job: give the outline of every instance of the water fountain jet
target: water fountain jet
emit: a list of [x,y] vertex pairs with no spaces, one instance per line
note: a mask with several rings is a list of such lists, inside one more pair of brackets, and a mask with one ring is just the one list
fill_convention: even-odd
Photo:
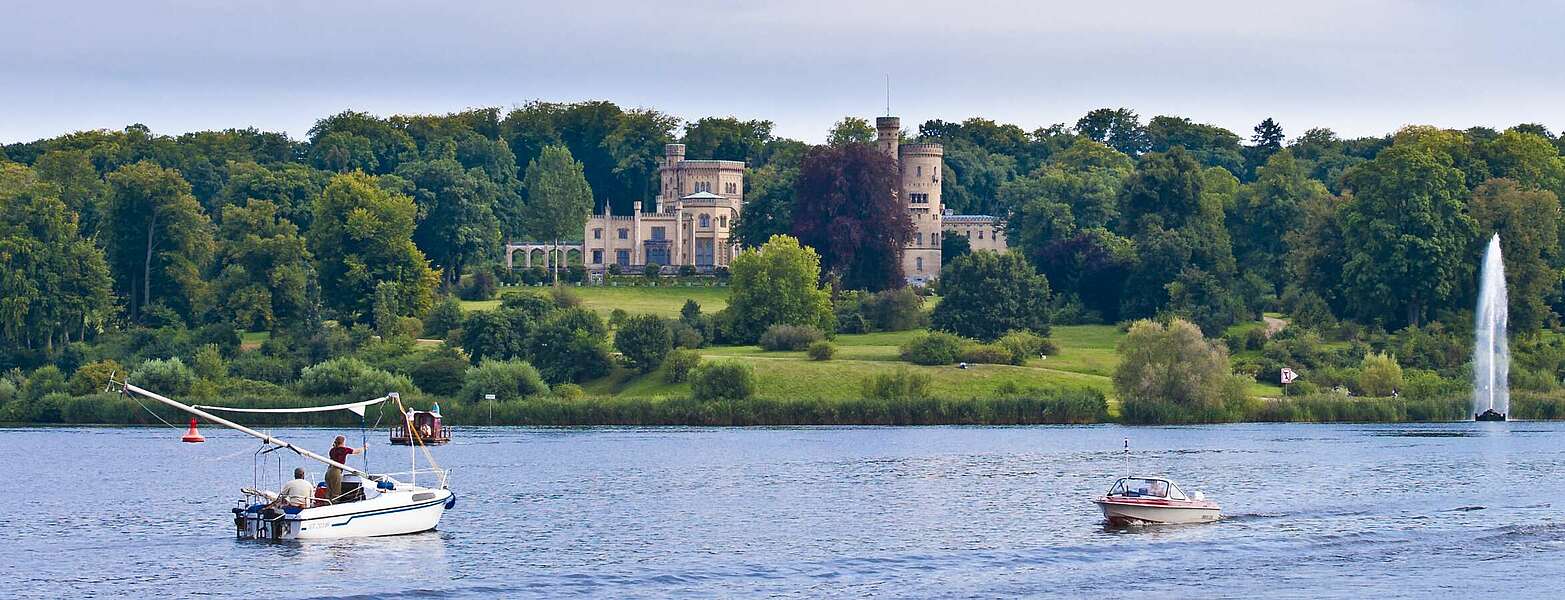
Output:
[[1474,381],[1473,408],[1476,421],[1505,421],[1508,410],[1508,347],[1506,331],[1508,316],[1508,304],[1503,262],[1499,237],[1497,233],[1489,241],[1482,265],[1475,324]]

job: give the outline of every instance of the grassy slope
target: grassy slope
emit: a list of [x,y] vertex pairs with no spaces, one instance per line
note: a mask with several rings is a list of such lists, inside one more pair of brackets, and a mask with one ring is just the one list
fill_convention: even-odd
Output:
[[[737,359],[755,367],[763,397],[843,399],[857,397],[864,377],[905,367],[931,375],[934,393],[939,396],[959,397],[991,394],[1007,380],[1022,388],[1055,386],[1094,387],[1113,397],[1111,375],[1119,360],[1114,348],[1123,334],[1115,325],[1054,326],[1052,337],[1060,349],[1058,354],[1030,361],[1025,366],[977,365],[963,371],[952,366],[926,367],[901,362],[898,358],[898,345],[922,333],[918,331],[840,335],[833,341],[840,347],[835,359],[823,362],[809,361],[802,352],[765,352],[754,346],[711,347],[700,350],[705,360]],[[728,289],[719,287],[602,287],[587,286],[569,288],[583,299],[584,305],[606,317],[616,307],[633,314],[647,313],[674,318],[687,298],[696,300],[705,312],[715,312],[727,306]],[[590,395],[622,395],[636,397],[682,396],[689,393],[689,384],[665,384],[661,371],[644,375],[619,368],[611,375],[583,386]],[[1251,383],[1247,390],[1253,396],[1274,397],[1280,394],[1279,386]],[[462,302],[466,310],[483,310],[497,307],[499,301]],[[1261,326],[1258,322],[1234,326],[1238,328]],[[500,291],[528,289],[507,287]]]

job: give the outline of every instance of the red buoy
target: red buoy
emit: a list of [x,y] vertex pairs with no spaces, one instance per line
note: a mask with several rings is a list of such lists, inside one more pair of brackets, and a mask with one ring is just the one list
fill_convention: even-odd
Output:
[[205,442],[204,438],[197,429],[197,421],[195,418],[191,418],[187,431],[181,439],[182,442],[191,443],[196,443]]

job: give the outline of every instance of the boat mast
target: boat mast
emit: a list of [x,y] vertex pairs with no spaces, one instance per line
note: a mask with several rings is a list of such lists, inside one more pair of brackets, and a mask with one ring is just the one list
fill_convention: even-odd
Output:
[[306,457],[364,478],[376,481],[391,478],[381,475],[374,475],[348,465],[334,461],[329,458],[306,449],[300,448],[280,439],[217,416],[202,410],[181,403],[125,382],[113,382],[124,390],[148,398],[260,439],[267,443],[286,448]]

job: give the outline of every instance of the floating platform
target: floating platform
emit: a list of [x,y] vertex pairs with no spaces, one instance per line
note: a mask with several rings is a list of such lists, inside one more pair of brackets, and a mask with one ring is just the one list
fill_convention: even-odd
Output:
[[1503,413],[1499,413],[1493,409],[1489,409],[1483,412],[1475,414],[1474,420],[1480,422],[1502,422],[1507,420],[1507,416]]

